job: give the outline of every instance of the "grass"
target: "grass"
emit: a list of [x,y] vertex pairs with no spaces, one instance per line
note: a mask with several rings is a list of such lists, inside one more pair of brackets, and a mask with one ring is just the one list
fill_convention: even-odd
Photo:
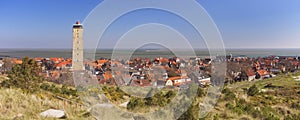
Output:
[[[300,72],[295,74],[289,74],[277,76],[278,77],[263,80],[259,80],[251,82],[245,81],[227,85],[223,91],[221,96],[217,104],[207,116],[200,119],[205,119],[209,120],[214,119],[241,119],[245,120],[252,119],[270,119],[274,120],[279,119],[298,119],[300,116],[300,81],[296,81],[293,77],[300,75]],[[44,118],[38,114],[49,109],[64,109],[68,117],[65,119],[94,119],[91,115],[85,114],[86,112],[84,107],[80,108],[73,105],[66,105],[64,108],[62,101],[50,96],[54,96],[47,92],[42,92],[35,94],[28,94],[24,93],[19,89],[0,88],[0,119],[10,119],[19,118],[16,116],[23,116],[19,119],[52,119],[50,118]],[[107,87],[106,94],[116,105],[134,98],[123,93],[119,96],[120,92],[115,92],[116,87]],[[259,91],[260,92],[252,96],[247,95],[248,89],[255,84]],[[152,108],[146,107],[139,107],[133,111],[148,111],[155,110],[156,107]],[[192,104],[196,106],[203,101],[204,96],[199,95],[195,100],[197,101]],[[196,109],[192,108],[190,112],[197,113]],[[208,89],[204,89],[200,92],[206,93]],[[0,81],[7,78],[0,76]],[[124,98],[124,95],[129,97]]]
[[26,94],[21,91],[23,90],[18,89],[0,88],[0,115],[1,113],[0,119],[16,119],[19,114],[19,119],[36,119],[40,120],[45,119],[52,119],[50,118],[45,118],[41,116],[40,117],[40,113],[46,110],[51,109],[57,109],[64,110],[67,116],[67,119],[94,119],[90,116],[87,117],[83,115],[85,112],[84,108],[78,106],[67,104],[64,106],[64,102],[57,99],[46,97],[43,98],[39,97],[41,93],[36,95],[37,94]]
[[[259,80],[251,82],[245,81],[232,84],[225,86],[227,93],[223,93],[219,101],[217,106],[215,108],[211,113],[210,118],[208,115],[208,119],[213,119],[213,116],[218,115],[219,118],[224,119],[276,119],[284,119],[294,117],[291,119],[297,119],[297,117],[300,117],[300,93],[300,81],[296,81],[293,77],[300,75],[299,73],[294,73],[296,74],[291,74],[281,75],[274,78]],[[260,92],[252,96],[247,95],[248,89],[255,84],[259,91]],[[236,98],[231,94],[231,92],[235,94]],[[222,109],[215,109],[220,108]]]
[[[73,104],[73,105],[54,97],[55,96],[53,93],[41,90],[40,92],[33,94],[29,94],[24,92],[20,89],[16,88],[1,88],[0,86],[0,119],[2,120],[10,119],[39,120],[43,120],[54,119],[52,118],[45,118],[41,116],[40,117],[40,113],[45,111],[49,109],[53,109],[64,110],[66,115],[66,119],[80,119],[93,119],[93,117],[89,115],[85,114],[86,112],[87,114],[85,107]],[[0,76],[0,82],[6,79],[9,79],[4,76]]]

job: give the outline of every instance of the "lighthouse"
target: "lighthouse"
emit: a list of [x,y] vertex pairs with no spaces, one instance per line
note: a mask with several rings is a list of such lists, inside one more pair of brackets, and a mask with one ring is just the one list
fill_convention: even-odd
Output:
[[72,69],[75,71],[84,70],[83,59],[83,26],[78,20],[73,26],[73,44],[72,61]]

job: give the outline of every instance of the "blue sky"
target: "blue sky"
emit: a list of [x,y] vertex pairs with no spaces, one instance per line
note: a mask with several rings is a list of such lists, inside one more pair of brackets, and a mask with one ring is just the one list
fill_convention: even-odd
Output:
[[[197,0],[206,10],[218,27],[223,37],[224,43],[226,48],[299,48],[300,44],[300,1],[298,0],[233,0]],[[83,21],[85,17],[89,14],[91,10],[99,4],[102,0],[0,0],[0,12],[1,16],[0,21],[1,25],[0,34],[0,48],[71,48],[72,44],[72,25],[77,20]],[[191,42],[199,37],[184,21],[171,14],[155,10],[142,10],[134,13],[130,13],[118,20],[116,25],[108,29],[103,46],[110,48],[114,46],[115,41],[119,36],[114,34],[119,32],[123,29],[129,29],[140,23],[154,22],[158,22],[172,26],[187,36]]]

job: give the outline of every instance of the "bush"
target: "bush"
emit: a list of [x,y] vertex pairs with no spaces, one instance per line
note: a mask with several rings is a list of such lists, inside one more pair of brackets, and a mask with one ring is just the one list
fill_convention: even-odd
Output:
[[8,77],[9,79],[4,81],[6,87],[13,87],[20,88],[24,91],[30,93],[32,93],[38,91],[40,88],[40,84],[43,80],[44,79],[43,76],[40,75],[41,71],[41,69],[35,61],[26,57],[27,58],[23,58],[22,63],[23,64],[17,64],[13,66],[12,70],[8,72]]
[[279,118],[274,115],[276,113],[276,109],[275,111],[272,107],[268,106],[267,107],[263,107],[262,109],[262,113],[265,120],[279,120]]
[[60,89],[56,86],[53,84],[49,87],[49,91],[53,93],[61,93]]
[[143,99],[137,98],[132,98],[129,102],[127,106],[127,109],[132,110],[136,110],[134,109],[140,108],[145,106],[145,101]]
[[247,94],[250,96],[254,96],[258,94],[259,93],[259,89],[257,88],[255,84],[251,86],[248,90]]
[[225,106],[227,108],[230,110],[233,110],[234,106],[234,105],[230,103],[226,103]]
[[291,108],[293,108],[297,110],[300,110],[300,103],[293,102],[291,106]]
[[213,120],[219,120],[220,118],[221,117],[217,114],[215,114],[213,118]]
[[123,91],[118,87],[106,87],[105,85],[102,89],[107,97],[111,100],[114,101],[118,101],[124,98],[122,97],[128,94],[124,93],[124,91]]
[[228,101],[232,101],[236,99],[236,95],[232,92],[231,93],[230,89],[226,88],[221,92],[224,94],[224,100]]
[[40,88],[47,91],[49,90],[50,86],[48,83],[44,83],[42,84],[41,84]]
[[250,112],[250,113],[253,118],[258,118],[262,116],[261,113],[258,109],[256,109]]
[[198,120],[199,118],[199,113],[200,107],[199,109],[199,104],[196,104],[196,103],[195,99],[192,104],[188,109],[188,110],[181,115],[178,120]]
[[205,94],[204,90],[202,90],[204,89],[199,87],[197,91],[197,96],[199,97],[203,97]]
[[286,116],[285,115],[284,120],[300,120],[300,113],[299,115],[293,114],[291,115]]

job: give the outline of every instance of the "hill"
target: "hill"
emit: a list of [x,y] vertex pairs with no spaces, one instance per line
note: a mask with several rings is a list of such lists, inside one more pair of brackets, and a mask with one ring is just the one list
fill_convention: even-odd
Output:
[[[35,119],[39,120],[44,119],[52,119],[50,118],[45,118],[41,116],[40,117],[40,113],[49,109],[53,109],[64,110],[66,114],[66,118],[69,119],[74,119],[78,120],[83,119],[93,119],[93,117],[88,114],[86,114],[85,107],[77,104],[73,104],[69,102],[54,97],[60,94],[54,94],[50,92],[46,91],[42,91],[34,94],[27,93],[17,88],[1,88],[0,86],[0,119],[18,119],[16,120],[21,119],[29,120]],[[0,82],[7,78],[3,76],[0,76]]]
[[300,82],[297,78],[300,74],[296,73],[297,74],[290,74],[278,76],[274,78],[255,81],[251,82],[245,81],[232,84],[225,86],[220,99],[214,109],[206,118],[209,119],[244,119],[242,120],[253,119],[275,120],[278,119],[293,120],[300,119]]
[[[298,79],[299,73],[281,75],[273,78],[249,82],[245,81],[226,85],[225,86],[218,102],[211,112],[205,117],[200,119],[212,119],[216,120],[221,119],[236,119],[249,120],[253,119],[274,120],[280,119],[289,120],[295,120],[300,119],[300,82]],[[13,88],[0,88],[0,119],[44,119],[39,114],[44,111],[50,109],[61,109],[65,110],[68,119],[95,119],[90,115],[89,115],[84,106],[79,106],[71,103],[65,102],[53,96],[62,95],[60,94],[53,94],[53,92],[42,90],[42,92],[34,93],[35,94],[24,93],[21,89]],[[202,91],[197,93],[199,94],[188,111],[182,115],[181,119],[186,119],[193,120],[198,118],[197,111],[199,111],[198,107],[202,101],[206,92],[206,88],[200,88]],[[123,99],[124,93],[119,91],[116,87],[112,87],[106,86],[104,91],[107,91],[108,98],[109,98],[115,103],[121,103]],[[131,106],[127,107],[127,110],[132,111],[145,111],[145,109],[139,105],[133,106],[129,103]],[[128,95],[126,100],[135,101],[138,99]],[[6,77],[0,76],[0,83],[3,79],[7,79]],[[62,86],[54,84],[61,90]],[[150,104],[147,106],[150,107],[154,105]],[[162,99],[157,96],[157,100]],[[148,104],[143,104],[144,108],[146,106]],[[51,82],[46,84],[52,84]],[[112,91],[116,89],[116,92]],[[165,96],[163,94],[159,96]]]

